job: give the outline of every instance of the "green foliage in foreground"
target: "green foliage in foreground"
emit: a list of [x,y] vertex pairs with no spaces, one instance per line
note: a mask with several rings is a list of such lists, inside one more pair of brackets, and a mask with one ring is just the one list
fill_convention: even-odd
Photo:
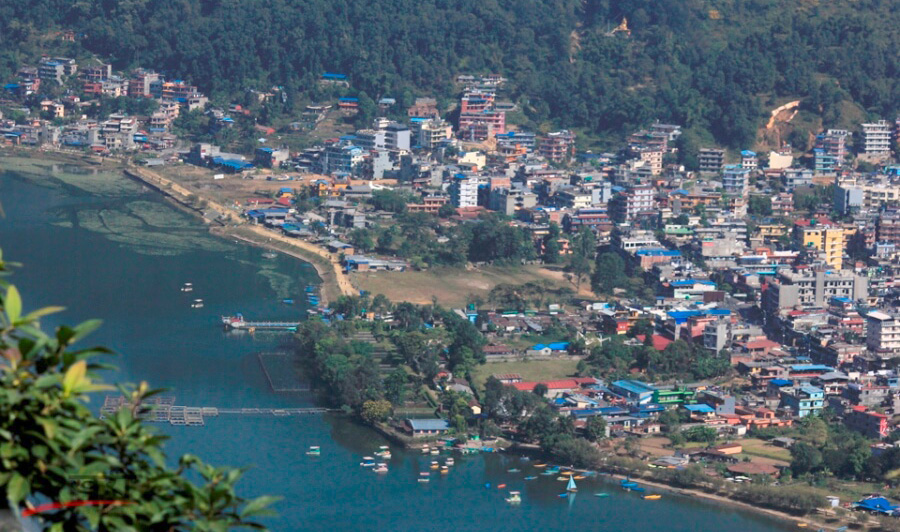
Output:
[[[181,456],[176,470],[167,467],[161,443],[167,438],[147,428],[138,418],[142,401],[160,391],[148,389],[146,382],[131,392],[121,389],[136,407],[122,410],[108,419],[97,419],[87,407],[88,393],[113,389],[100,383],[92,373],[106,367],[88,360],[109,351],[101,347],[73,350],[72,346],[100,325],[91,320],[75,327],[59,327],[53,337],[41,331],[38,318],[61,309],[47,308],[25,314],[19,291],[0,277],[0,400],[0,490],[3,496],[0,506],[27,507],[47,501],[62,503],[85,500],[125,501],[120,505],[92,506],[52,510],[35,517],[44,529],[55,531],[117,530],[196,530],[221,531],[238,528],[265,529],[252,519],[268,513],[267,507],[277,499],[265,496],[249,501],[235,494],[235,486],[243,470],[210,466],[191,455]],[[0,259],[0,275],[8,272],[8,265]],[[188,476],[199,479],[199,484],[189,480]]]

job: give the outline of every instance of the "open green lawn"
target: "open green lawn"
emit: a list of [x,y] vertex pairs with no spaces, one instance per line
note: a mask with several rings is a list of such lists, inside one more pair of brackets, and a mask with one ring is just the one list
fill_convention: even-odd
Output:
[[473,385],[482,390],[487,379],[493,374],[518,373],[525,380],[546,380],[559,379],[574,376],[578,360],[541,360],[537,361],[492,362],[477,367],[473,372]]
[[462,307],[474,296],[486,301],[489,291],[498,284],[505,283],[516,285],[534,281],[549,281],[553,287],[574,287],[562,278],[562,274],[537,266],[521,266],[509,267],[489,266],[471,270],[460,268],[438,267],[423,271],[354,273],[350,276],[354,285],[373,294],[383,294],[393,301],[405,301],[418,304],[430,304],[434,296],[440,305],[447,307]]
[[775,446],[763,440],[756,438],[746,438],[739,441],[743,448],[743,452],[748,455],[761,457],[790,462],[791,458],[790,451],[787,449]]

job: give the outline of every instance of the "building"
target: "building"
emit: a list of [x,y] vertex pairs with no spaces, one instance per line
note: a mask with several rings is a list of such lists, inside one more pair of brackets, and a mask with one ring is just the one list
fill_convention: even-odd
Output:
[[254,164],[259,167],[270,168],[277,168],[289,159],[289,154],[287,150],[279,150],[268,147],[261,147],[256,149],[254,161]]
[[64,77],[74,75],[78,69],[78,65],[74,59],[58,57],[56,58],[42,60],[38,67],[38,77],[43,81],[51,81],[61,85]]
[[758,169],[758,161],[757,154],[750,150],[742,150],[741,153],[741,168],[747,169],[751,171],[754,171]]
[[346,174],[353,174],[359,167],[364,159],[364,151],[359,147],[347,142],[341,142],[339,143],[333,143],[325,148],[319,160],[319,165],[322,173],[329,174],[341,173]]
[[884,414],[868,410],[865,406],[856,406],[844,415],[844,424],[849,428],[863,434],[868,438],[879,440],[887,437],[889,433],[888,417]]
[[435,98],[416,98],[415,103],[407,109],[407,113],[410,118],[439,119],[439,112],[437,108],[437,103]]
[[406,126],[396,122],[390,122],[384,129],[384,137],[385,147],[390,150],[409,151],[411,146],[411,130]]
[[749,177],[751,170],[740,165],[726,165],[723,174],[723,188],[725,193],[743,196],[747,192],[749,183]]
[[824,407],[824,391],[820,388],[809,385],[804,386],[783,388],[781,390],[781,407],[789,411],[796,417],[804,417],[811,414],[816,414],[822,411]]
[[505,133],[505,112],[494,110],[494,92],[485,91],[477,90],[467,90],[463,95],[461,101],[458,134],[461,139],[471,141],[483,141],[494,138],[495,135]]
[[781,270],[769,284],[763,296],[764,306],[771,312],[798,307],[824,307],[832,297],[843,297],[854,301],[867,298],[868,292],[868,283],[867,278],[857,275],[852,272],[800,271]]
[[886,157],[890,155],[891,136],[892,133],[890,124],[884,119],[874,123],[865,123],[861,124],[862,132],[862,142],[861,155],[866,157],[878,159]]
[[864,204],[864,193],[861,188],[845,185],[836,185],[834,189],[833,199],[835,208],[840,214],[847,214],[853,211],[858,211]]
[[457,174],[454,178],[449,188],[451,203],[458,208],[478,207],[478,183],[476,179],[462,174]]
[[883,212],[879,217],[877,228],[877,240],[880,242],[892,243],[900,246],[900,211],[893,209]]
[[415,140],[415,145],[422,149],[429,150],[433,150],[440,144],[446,141],[452,137],[452,127],[446,122],[439,118],[431,119],[413,119],[411,122],[411,137]]
[[538,196],[529,190],[521,188],[513,188],[500,187],[491,189],[490,198],[490,209],[503,213],[509,216],[516,216],[518,211],[535,207],[538,203]]
[[540,155],[553,162],[562,162],[575,156],[575,134],[567,130],[562,131],[552,132],[541,138],[538,149]]
[[803,168],[785,168],[783,171],[783,181],[786,187],[789,191],[793,191],[795,188],[803,186],[811,186],[813,178],[813,173],[811,170]]
[[814,151],[815,163],[815,170],[817,174],[832,173],[836,171],[842,167],[847,156],[846,139],[849,135],[849,131],[844,130],[830,129],[825,132],[817,135]]
[[643,382],[632,380],[619,380],[610,384],[609,388],[612,392],[625,398],[630,402],[638,405],[649,404],[652,400],[656,391],[655,387],[649,384]]
[[879,311],[871,311],[866,316],[866,344],[869,351],[884,358],[890,358],[900,353],[900,320],[898,320],[898,316]]
[[699,158],[699,168],[701,172],[719,173],[724,165],[725,151],[726,150],[713,148],[703,148],[699,150],[698,160]]
[[656,203],[654,197],[655,191],[653,187],[647,186],[635,186],[620,192],[613,197],[610,201],[610,213],[612,218],[618,222],[624,222],[631,221],[642,215],[656,214]]
[[443,419],[407,419],[406,424],[413,437],[419,437],[438,436],[444,434],[449,431],[450,427],[447,421]]
[[532,152],[537,144],[537,137],[535,133],[520,131],[510,131],[505,133],[495,135],[498,150],[502,148],[507,148],[520,147],[525,148],[526,152]]

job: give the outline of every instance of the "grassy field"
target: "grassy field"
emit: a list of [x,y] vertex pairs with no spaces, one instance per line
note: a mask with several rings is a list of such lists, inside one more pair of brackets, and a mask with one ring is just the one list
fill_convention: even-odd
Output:
[[555,287],[574,287],[557,273],[538,266],[498,267],[491,266],[470,270],[459,268],[433,268],[427,271],[381,272],[360,273],[351,275],[354,285],[373,294],[383,294],[393,301],[405,301],[418,304],[431,304],[433,296],[442,305],[448,307],[463,307],[473,296],[485,299],[492,288],[500,283],[519,284],[535,281],[548,281]]
[[473,372],[473,383],[479,390],[483,390],[485,382],[492,374],[516,373],[520,374],[524,380],[546,380],[559,379],[574,376],[578,360],[541,360],[537,361],[492,362],[477,367]]
[[743,452],[748,455],[773,459],[789,463],[791,460],[790,450],[775,446],[763,440],[755,438],[746,438],[739,441],[743,448]]

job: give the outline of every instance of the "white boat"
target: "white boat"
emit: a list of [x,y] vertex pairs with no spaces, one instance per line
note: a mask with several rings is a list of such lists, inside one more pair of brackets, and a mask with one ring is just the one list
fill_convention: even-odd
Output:
[[430,481],[430,472],[422,472],[421,471],[419,479],[418,477],[418,482],[426,483]]
[[445,464],[448,466],[453,466],[455,463],[454,458],[450,457],[445,461]]
[[429,454],[430,450],[431,449],[427,446],[426,446],[422,448],[422,454]]
[[379,463],[375,469],[373,469],[374,472],[379,473],[387,473],[388,471],[387,465],[384,463]]
[[319,446],[310,446],[309,450],[306,453],[307,455],[318,456],[322,453]]
[[568,492],[575,492],[577,491],[577,487],[574,479],[573,476],[569,476],[569,478],[566,490]]
[[183,292],[191,292],[193,291],[193,287],[191,283],[186,283],[179,289]]
[[202,299],[195,299],[193,303],[191,305],[192,308],[203,308],[204,304]]
[[517,504],[521,503],[521,501],[520,492],[516,491],[510,491],[510,496],[505,499],[507,503],[513,504]]

